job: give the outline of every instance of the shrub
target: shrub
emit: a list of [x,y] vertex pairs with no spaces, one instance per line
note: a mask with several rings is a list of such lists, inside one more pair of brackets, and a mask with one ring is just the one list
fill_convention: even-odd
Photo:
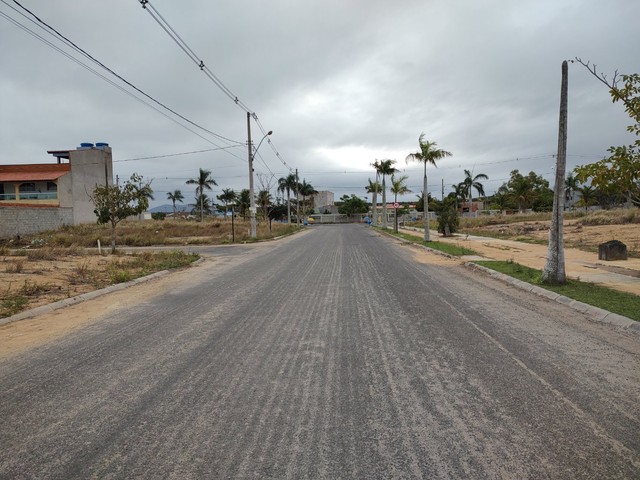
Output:
[[161,221],[165,219],[166,217],[166,213],[162,212],[155,212],[151,214],[152,219]]

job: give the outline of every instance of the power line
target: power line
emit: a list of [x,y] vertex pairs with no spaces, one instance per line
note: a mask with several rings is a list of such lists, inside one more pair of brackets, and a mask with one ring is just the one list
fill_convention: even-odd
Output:
[[[145,92],[118,74],[87,52],[40,18],[30,10],[22,5],[16,0],[12,1],[30,15],[33,19],[18,10],[4,0],[0,0],[4,4],[20,15],[38,26],[46,32],[53,36],[75,51],[93,62],[145,97],[186,122],[215,137],[221,140],[239,145],[243,145],[245,143],[228,138],[206,128],[187,118]],[[1,12],[3,17],[57,51],[85,68],[138,101],[152,108],[186,129],[199,136],[210,143],[217,145],[194,131],[176,121],[159,110],[120,86],[109,80],[103,75],[63,50],[16,20]]]
[[[220,78],[214,73],[185,41],[152,4],[147,0],[139,0],[140,4],[169,36],[189,58],[222,92],[245,112],[250,114],[258,126],[264,136],[268,132],[262,125],[256,113],[250,108],[220,80]],[[291,171],[293,170],[286,162],[276,148],[271,139],[267,139],[270,146],[277,158]]]

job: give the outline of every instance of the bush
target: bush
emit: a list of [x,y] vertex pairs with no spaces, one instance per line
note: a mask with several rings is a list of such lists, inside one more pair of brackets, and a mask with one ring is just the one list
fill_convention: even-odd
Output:
[[446,236],[452,235],[459,230],[459,218],[458,213],[455,207],[455,203],[450,199],[445,199],[438,210],[437,225],[438,223],[438,232]]
[[151,218],[154,220],[158,220],[161,221],[165,219],[166,217],[166,213],[162,212],[155,212],[151,214]]

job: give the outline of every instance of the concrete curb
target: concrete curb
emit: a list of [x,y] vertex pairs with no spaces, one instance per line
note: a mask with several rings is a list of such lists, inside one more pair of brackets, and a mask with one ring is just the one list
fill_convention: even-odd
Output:
[[[172,272],[171,270],[162,270],[143,277],[137,278],[128,282],[111,285],[102,289],[96,290],[61,300],[45,305],[21,312],[12,316],[0,319],[0,325],[8,324],[13,322],[31,318],[63,308],[106,295],[113,292],[123,290],[131,286],[149,281],[166,275]],[[202,256],[199,259],[191,263],[191,266],[196,265],[205,260]]]
[[[474,269],[482,272],[498,280],[511,285],[522,290],[544,297],[567,306],[586,315],[591,321],[604,324],[612,325],[627,331],[640,334],[640,322],[634,320],[629,318],[564,296],[557,293],[517,279],[480,265],[470,262],[466,262],[462,264],[468,268]],[[424,249],[430,252],[452,259],[460,258],[399,237],[391,235],[387,232],[380,230],[380,232],[404,243],[413,245]]]
[[463,266],[480,271],[498,280],[530,292],[539,296],[544,297],[567,306],[586,315],[591,320],[598,323],[613,325],[624,330],[640,334],[640,322],[634,320],[629,318],[564,296],[557,293],[516,279],[507,275],[477,264],[470,262],[465,262]]

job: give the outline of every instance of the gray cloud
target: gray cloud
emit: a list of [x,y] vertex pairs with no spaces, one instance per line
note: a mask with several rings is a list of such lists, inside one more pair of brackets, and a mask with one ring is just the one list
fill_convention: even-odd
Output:
[[[263,173],[286,174],[289,165],[317,187],[364,196],[367,177],[374,177],[369,165],[377,158],[393,157],[410,177],[409,184],[420,189],[421,170],[418,164],[405,164],[404,157],[417,149],[417,138],[421,132],[455,155],[430,171],[430,183],[437,189],[461,181],[464,168],[488,174],[487,191],[495,191],[514,168],[551,175],[556,148],[561,61],[579,56],[597,63],[605,71],[639,72],[640,66],[634,43],[640,4],[623,0],[609,2],[556,0],[514,2],[434,1],[288,1],[254,2],[249,0],[210,2],[157,0],[152,3],[223,82],[256,112],[265,128],[274,130],[273,141],[286,165],[264,143],[256,169]],[[164,192],[178,188],[191,195],[183,180],[195,176],[199,167],[210,168],[222,188],[247,188],[246,147],[146,160],[136,158],[215,148],[228,145],[205,134],[206,141],[116,89],[0,17],[1,52],[0,101],[0,162],[5,163],[47,162],[46,149],[71,148],[83,141],[108,141],[114,149],[115,171],[122,178],[136,171],[153,180],[158,204],[165,197]],[[225,96],[195,66],[134,0],[37,2],[24,0],[23,4],[138,87],[204,127],[241,142],[246,142],[246,114]],[[627,118],[621,106],[612,104],[606,89],[580,65],[570,65],[569,134],[569,167],[596,160],[610,145],[628,143]],[[0,12],[36,28],[2,2]],[[254,124],[254,139],[262,136]]]

